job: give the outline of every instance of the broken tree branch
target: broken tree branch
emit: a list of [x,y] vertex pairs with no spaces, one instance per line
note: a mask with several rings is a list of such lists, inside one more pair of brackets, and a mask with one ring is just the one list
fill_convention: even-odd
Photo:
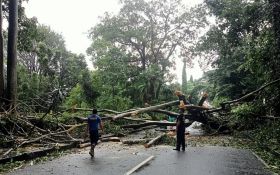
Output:
[[166,133],[162,134],[153,139],[146,144],[144,144],[145,148],[149,148],[150,147],[154,144],[160,139],[167,134],[164,134]]
[[253,95],[267,87],[280,82],[280,79],[278,79],[276,80],[271,82],[264,85],[258,89],[247,94],[238,99],[233,100],[231,101],[223,102],[222,101],[221,106],[225,106],[226,104],[230,104],[239,102]]

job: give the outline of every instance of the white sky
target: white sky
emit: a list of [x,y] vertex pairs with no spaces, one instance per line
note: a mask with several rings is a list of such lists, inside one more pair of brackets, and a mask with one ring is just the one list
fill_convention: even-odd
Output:
[[[27,4],[25,5],[26,9],[26,13],[28,17],[36,16],[39,23],[50,26],[52,30],[60,34],[64,37],[66,44],[67,49],[77,54],[82,53],[86,55],[86,50],[90,45],[91,41],[87,37],[87,31],[92,27],[97,24],[99,20],[98,17],[103,15],[106,12],[108,12],[116,14],[120,7],[119,0],[55,0],[29,0]],[[202,77],[202,72],[196,63],[193,69],[188,68],[187,73],[188,79],[192,74],[195,79]],[[182,64],[181,60],[177,60],[176,73],[178,78],[181,79],[182,69]],[[183,0],[187,5],[192,6],[203,1],[204,0]],[[88,62],[90,68],[92,67],[92,63]]]

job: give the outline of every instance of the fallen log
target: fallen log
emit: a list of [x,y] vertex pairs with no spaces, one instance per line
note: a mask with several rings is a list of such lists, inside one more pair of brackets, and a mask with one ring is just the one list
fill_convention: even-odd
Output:
[[170,102],[154,106],[150,106],[145,108],[141,108],[134,111],[122,113],[117,115],[113,116],[113,120],[117,120],[117,119],[125,117],[132,116],[142,113],[151,111],[162,108],[169,106],[170,106],[174,105],[178,103],[178,101],[172,101]]
[[91,146],[91,144],[92,143],[89,142],[80,144],[79,145],[78,147],[80,148],[83,148]]
[[162,134],[153,139],[146,144],[144,144],[145,148],[149,148],[150,147],[154,144],[164,136],[167,134],[164,134],[166,133]]
[[132,140],[123,140],[122,143],[125,144],[131,145],[134,144],[143,144],[148,142],[152,139],[134,139]]
[[[169,122],[153,121],[148,121],[144,123],[134,124],[124,125],[120,127],[125,128],[135,128],[133,129],[141,128],[141,127],[154,125],[161,126],[176,126],[176,122]],[[191,123],[185,123],[186,128],[187,127],[191,125]]]
[[105,138],[99,139],[103,142],[110,142],[108,141],[116,142],[120,142],[120,138],[118,137],[107,137],[109,138]]

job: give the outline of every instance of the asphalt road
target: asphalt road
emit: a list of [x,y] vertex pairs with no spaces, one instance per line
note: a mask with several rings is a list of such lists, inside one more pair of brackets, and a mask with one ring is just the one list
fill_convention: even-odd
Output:
[[91,159],[88,153],[89,148],[83,150],[79,152],[66,155],[52,161],[48,161],[44,163],[26,167],[15,171],[8,175],[49,175],[53,174],[60,175],[92,175],[96,174],[101,175],[123,175],[137,165],[152,155],[156,157],[148,163],[149,164],[141,168],[133,174],[138,175],[173,175],[177,174],[198,175],[222,175],[245,174],[247,175],[260,174],[266,175],[271,173],[265,169],[264,165],[251,151],[225,147],[215,147],[211,146],[201,147],[188,147],[185,152],[179,152],[172,150],[172,147],[168,146],[159,146],[146,149],[142,146],[125,146],[119,143],[114,144],[106,143],[101,143],[96,150],[96,158]]

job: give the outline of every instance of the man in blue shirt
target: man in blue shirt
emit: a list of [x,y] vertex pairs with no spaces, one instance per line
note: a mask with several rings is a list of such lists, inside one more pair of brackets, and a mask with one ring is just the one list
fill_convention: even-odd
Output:
[[98,125],[99,127],[100,125],[100,128],[103,132],[103,125],[101,119],[97,114],[97,109],[93,109],[92,112],[92,114],[87,118],[88,120],[88,129],[90,136],[91,145],[91,149],[89,153],[93,158],[94,156],[94,149],[97,144],[97,143],[99,139]]

